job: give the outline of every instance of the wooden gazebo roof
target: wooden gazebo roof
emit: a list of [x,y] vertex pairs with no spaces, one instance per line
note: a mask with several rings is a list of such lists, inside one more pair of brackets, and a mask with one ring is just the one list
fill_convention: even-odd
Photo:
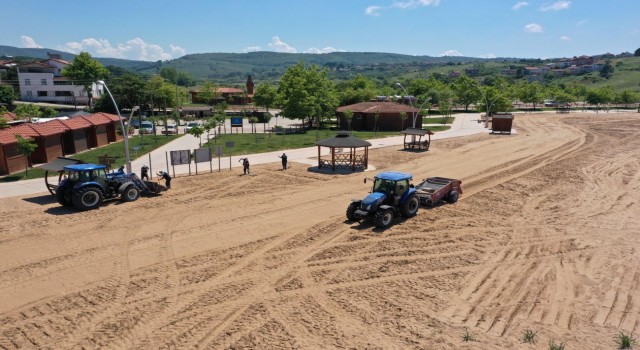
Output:
[[[315,142],[318,149],[318,168],[329,167],[335,171],[338,168],[345,168],[354,171],[357,169],[367,169],[368,165],[368,148],[372,145],[370,142],[353,137],[350,133],[342,131],[338,133],[335,137]],[[331,159],[322,159],[321,154],[320,147],[329,147],[331,150]],[[357,148],[364,148],[364,154],[357,154]],[[348,149],[348,153],[341,150]]]

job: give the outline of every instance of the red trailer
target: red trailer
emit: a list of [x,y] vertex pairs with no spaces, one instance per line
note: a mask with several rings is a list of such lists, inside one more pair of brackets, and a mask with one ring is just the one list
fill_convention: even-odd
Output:
[[421,182],[421,183],[415,186],[417,195],[420,201],[423,206],[432,206],[441,200],[444,200],[450,203],[455,203],[462,194],[461,180],[439,177],[429,177]]

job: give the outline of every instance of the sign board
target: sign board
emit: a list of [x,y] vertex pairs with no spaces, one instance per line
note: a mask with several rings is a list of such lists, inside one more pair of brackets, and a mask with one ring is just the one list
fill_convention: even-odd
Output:
[[116,157],[109,157],[106,153],[105,155],[99,156],[98,157],[98,163],[107,167],[107,168],[111,168],[111,165],[115,163]]
[[242,127],[243,125],[243,118],[241,117],[232,117],[231,120],[231,126],[234,127]]
[[189,164],[190,162],[190,151],[188,150],[181,150],[179,151],[171,151],[170,153],[171,161],[171,165]]
[[233,148],[235,144],[235,142],[233,141],[229,141],[225,142],[225,147],[229,148]]
[[201,149],[196,149],[194,150],[195,156],[195,161],[196,163],[205,162],[210,162],[212,158],[211,155],[211,149],[209,148],[199,148]]

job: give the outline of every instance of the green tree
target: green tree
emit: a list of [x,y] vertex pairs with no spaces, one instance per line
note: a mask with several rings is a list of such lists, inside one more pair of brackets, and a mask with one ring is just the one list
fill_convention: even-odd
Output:
[[604,65],[599,74],[600,74],[600,76],[608,80],[613,73],[615,69],[610,60],[607,60]]
[[193,127],[187,131],[187,133],[199,139],[199,143],[201,147],[201,138],[200,140],[201,135],[205,132],[205,130],[203,126],[198,125],[198,126]]
[[639,57],[640,55],[640,48],[639,48],[634,52],[634,56],[636,57]]
[[456,94],[450,89],[446,88],[438,92],[439,100],[438,109],[443,119],[443,123],[444,125],[450,116],[451,116],[453,107],[456,102]]
[[343,116],[346,124],[349,131],[351,130],[351,122],[353,118],[353,113],[350,109],[346,109],[343,113]]
[[369,78],[359,73],[355,78],[339,84],[338,89],[340,91],[339,96],[339,101],[340,105],[348,105],[368,101],[376,96],[376,87],[375,82]]
[[302,62],[301,62],[293,66],[289,67],[281,78],[278,90],[277,100],[282,107],[281,115],[287,118],[292,119],[309,120],[310,125],[313,125],[313,120],[317,120],[318,126],[321,122],[322,116],[333,115],[338,104],[338,99],[334,84],[328,78],[326,70],[320,69],[316,64],[306,68]]
[[544,88],[537,82],[531,82],[521,81],[514,87],[514,91],[517,98],[524,103],[529,103],[533,105],[533,110],[535,110],[537,105],[543,103],[544,99]]
[[34,140],[30,138],[26,139],[17,134],[15,135],[17,142],[17,151],[25,157],[25,176],[28,175],[29,159],[31,155],[35,150],[37,146]]
[[156,106],[163,106],[166,115],[166,110],[167,106],[175,106],[175,85],[165,81],[164,78],[157,75],[153,75],[149,80],[146,85],[147,99],[150,103],[152,112]]
[[452,88],[456,96],[458,103],[459,103],[465,106],[465,111],[468,111],[469,106],[478,102],[482,96],[477,86],[477,82],[471,78],[465,75],[461,75],[456,79],[452,85]]
[[22,119],[27,119],[30,121],[35,118],[38,118],[42,116],[42,113],[39,107],[34,104],[20,104],[15,108],[14,112],[16,115]]
[[88,104],[90,110],[92,108],[91,103],[93,95],[92,85],[98,80],[106,79],[110,72],[100,63],[92,58],[88,52],[82,52],[77,56],[76,56],[72,62],[63,68],[62,75],[71,78],[76,83],[83,86],[88,96]]
[[10,105],[15,101],[17,97],[12,87],[8,85],[0,85],[0,104],[5,104]]
[[9,126],[8,122],[6,118],[2,116],[0,116],[0,130],[3,129],[8,128]]
[[255,104],[259,106],[264,106],[267,112],[269,111],[269,107],[273,107],[276,100],[277,94],[277,88],[269,84],[261,83],[255,90],[253,99]]
[[629,104],[634,104],[640,102],[640,95],[638,92],[630,90],[624,90],[620,92],[617,92],[614,101],[616,103],[623,104],[625,108],[627,108]]
[[405,121],[407,118],[407,113],[403,111],[404,112],[400,112],[400,116],[401,122],[402,124],[401,129],[404,130],[404,125]]
[[58,112],[58,111],[51,107],[46,107],[43,112],[43,117],[47,118],[51,118],[55,116]]
[[218,90],[218,86],[211,81],[207,79],[203,84],[202,88],[198,94],[198,100],[203,103],[205,103],[209,105],[213,104],[214,99],[220,96],[220,94]]

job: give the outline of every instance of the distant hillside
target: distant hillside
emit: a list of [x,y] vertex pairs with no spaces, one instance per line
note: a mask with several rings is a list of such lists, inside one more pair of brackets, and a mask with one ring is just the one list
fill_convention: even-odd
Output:
[[[20,48],[0,45],[0,56],[25,57],[30,57],[40,59],[44,59],[48,58],[47,52],[48,53],[60,54],[63,59],[71,62],[77,55],[57,50],[42,48]],[[111,65],[129,70],[135,72],[154,70],[160,64],[156,62],[139,61],[113,58],[105,58],[93,57],[105,66]]]

